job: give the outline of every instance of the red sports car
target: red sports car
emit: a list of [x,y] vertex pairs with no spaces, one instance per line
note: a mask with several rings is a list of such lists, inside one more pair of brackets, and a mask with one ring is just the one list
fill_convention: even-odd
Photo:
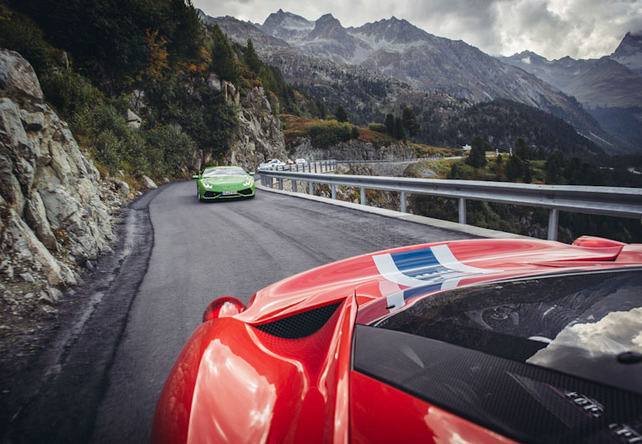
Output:
[[393,442],[642,442],[642,246],[584,236],[571,245],[542,240],[471,240],[411,246],[347,259],[293,276],[257,292],[247,307],[233,297],[215,300],[206,310],[203,323],[192,335],[171,371],[156,408],[152,441],[173,443],[228,442],[236,443]]

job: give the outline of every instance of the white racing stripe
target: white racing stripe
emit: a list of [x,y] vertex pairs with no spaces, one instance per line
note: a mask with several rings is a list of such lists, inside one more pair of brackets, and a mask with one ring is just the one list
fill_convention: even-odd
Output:
[[430,248],[438,262],[445,267],[464,273],[471,274],[479,274],[492,272],[495,270],[487,270],[466,265],[456,259],[447,245],[446,244],[435,246]]
[[[470,275],[487,273],[492,271],[466,265],[457,260],[447,245],[443,244],[429,248],[437,261],[442,266],[450,270],[448,272],[439,274],[430,279],[421,279],[407,275],[400,271],[394,261],[391,254],[386,254],[373,256],[373,259],[380,274],[386,279],[399,285],[410,287],[415,287],[425,285],[432,283],[444,282],[443,288],[451,288],[457,286],[460,279],[464,277],[460,274],[465,274]],[[425,277],[432,276],[428,272]]]
[[387,296],[387,304],[386,309],[390,310],[391,312],[396,310],[404,306],[404,297],[403,292],[400,292]]
[[415,287],[421,285],[425,285],[426,281],[407,276],[399,271],[390,254],[385,254],[372,257],[380,274],[385,278],[399,285],[410,287]]

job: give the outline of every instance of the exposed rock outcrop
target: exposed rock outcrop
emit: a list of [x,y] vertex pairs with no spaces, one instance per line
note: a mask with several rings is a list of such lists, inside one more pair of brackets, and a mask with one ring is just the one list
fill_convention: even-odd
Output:
[[229,164],[238,165],[243,167],[250,171],[254,171],[259,164],[270,158],[287,159],[287,154],[285,147],[285,142],[278,113],[275,113],[265,92],[261,86],[250,90],[239,99],[241,107],[239,113],[240,128],[239,136],[229,152],[227,160]]
[[411,159],[415,157],[413,150],[407,145],[402,143],[395,143],[385,146],[378,146],[372,143],[354,140],[349,142],[344,142],[331,146],[326,149],[322,148],[314,147],[308,137],[298,139],[288,147],[288,151],[295,153],[293,157],[314,160],[349,160],[353,161],[358,160],[392,160]]
[[37,77],[29,63],[16,52],[0,49],[0,309],[18,316],[30,305],[27,300],[38,299],[53,303],[60,297],[62,288],[76,283],[82,267],[102,253],[108,251],[114,236],[112,229],[113,215],[121,208],[129,188],[117,180],[104,181],[91,160],[82,153],[67,125],[45,104]]

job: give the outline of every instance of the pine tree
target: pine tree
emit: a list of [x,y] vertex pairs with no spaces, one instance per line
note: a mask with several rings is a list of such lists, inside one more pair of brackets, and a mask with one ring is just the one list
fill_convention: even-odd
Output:
[[520,137],[516,140],[514,154],[522,160],[530,160],[535,159],[536,155],[535,151],[530,147],[526,143],[524,139]]
[[360,134],[360,133],[357,127],[355,126],[353,126],[352,129],[352,133],[351,138],[355,140],[359,138]]
[[384,124],[386,127],[388,135],[393,136],[394,136],[394,131],[395,119],[394,115],[390,113],[386,115],[385,119]]
[[236,60],[236,56],[227,38],[217,23],[211,30],[211,36],[212,40],[210,46],[211,61],[209,66],[212,70],[220,79],[232,82],[236,82],[240,75],[240,68]]
[[401,140],[405,139],[405,133],[402,120],[401,118],[395,118],[394,125],[394,130],[393,137],[397,140]]
[[511,182],[515,182],[522,176],[524,169],[523,164],[519,157],[515,155],[511,155],[508,159],[505,169],[505,173],[508,181]]
[[261,60],[259,58],[255,50],[251,39],[248,39],[247,43],[247,47],[244,53],[243,59],[246,66],[254,73],[259,74],[262,64]]
[[348,120],[348,116],[346,111],[344,107],[340,104],[337,108],[335,115],[337,121],[341,122],[345,122]]
[[565,162],[564,155],[560,151],[556,150],[547,160],[545,164],[545,177],[546,183],[551,184],[559,184],[562,179],[564,171],[564,166]]
[[328,113],[328,111],[326,105],[324,101],[320,99],[316,99],[316,108],[318,111],[318,117],[323,120],[325,120]]
[[466,164],[476,168],[484,167],[487,163],[487,161],[485,153],[486,145],[483,140],[480,136],[476,136],[473,140],[471,146],[471,150],[466,160]]
[[403,111],[402,116],[403,126],[407,134],[411,137],[415,136],[419,130],[420,126],[417,122],[416,116],[414,112],[410,107],[406,107]]

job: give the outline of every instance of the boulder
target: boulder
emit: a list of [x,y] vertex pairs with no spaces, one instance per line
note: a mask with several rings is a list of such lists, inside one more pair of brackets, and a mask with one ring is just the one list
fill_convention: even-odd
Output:
[[158,187],[157,185],[152,179],[145,175],[143,175],[141,179],[142,185],[147,189],[155,189]]
[[8,94],[25,94],[39,100],[43,99],[42,91],[37,77],[31,65],[21,56],[17,52],[0,48],[0,90]]

